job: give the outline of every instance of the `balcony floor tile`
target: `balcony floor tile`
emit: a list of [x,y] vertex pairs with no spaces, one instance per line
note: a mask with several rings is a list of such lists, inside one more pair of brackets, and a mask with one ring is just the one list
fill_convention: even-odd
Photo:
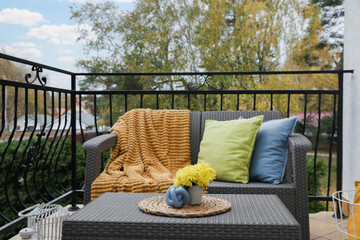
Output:
[[[338,239],[338,235],[336,225],[336,220],[331,216],[335,213],[331,212],[327,212],[323,211],[325,212],[320,212],[313,214],[309,214],[310,226],[310,239],[313,240],[333,240]],[[343,239],[341,234],[339,239]]]

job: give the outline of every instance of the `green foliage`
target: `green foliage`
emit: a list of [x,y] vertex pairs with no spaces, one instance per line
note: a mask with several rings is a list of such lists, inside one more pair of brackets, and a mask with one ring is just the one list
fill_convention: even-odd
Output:
[[102,172],[107,163],[110,158],[110,153],[111,153],[110,149],[107,150],[102,153],[102,165],[101,170]]
[[[320,7],[297,0],[269,0],[251,1],[207,0],[185,1],[148,0],[136,2],[134,10],[127,12],[121,12],[113,2],[109,2],[79,4],[71,6],[72,20],[79,24],[88,24],[92,28],[80,28],[81,40],[85,40],[85,50],[86,60],[80,60],[77,65],[89,72],[170,72],[193,71],[252,71],[328,69],[335,65],[329,47],[321,45],[319,34],[322,29],[321,20],[319,15]],[[279,90],[288,89],[337,89],[337,84],[333,76],[257,76],[216,76],[208,80],[215,88],[220,81],[226,90],[233,89]],[[201,77],[185,76],[88,76],[80,84],[82,89],[104,88],[106,90],[184,90],[196,88],[202,83]],[[127,110],[140,107],[140,95],[112,95],[113,113],[113,122]],[[257,96],[256,103],[257,110],[268,110],[272,107],[286,115],[287,107],[287,95],[274,95],[274,106],[270,106],[270,96]],[[192,95],[188,105],[187,95],[176,97],[174,109],[204,110],[202,104],[205,100],[203,96]],[[97,114],[99,124],[110,126],[110,112],[108,96],[97,96]],[[206,110],[219,110],[221,103],[219,95],[206,95]],[[303,95],[291,96],[292,113],[303,111],[304,103]],[[225,96],[222,103],[223,110],[236,110],[236,95]],[[157,101],[155,95],[144,95],[142,107],[155,109]],[[240,98],[240,109],[252,109],[254,97],[247,95]],[[169,109],[173,106],[171,97],[159,94],[159,108]],[[308,97],[308,111],[314,111],[317,102],[315,97]],[[93,96],[84,96],[89,107],[94,105]],[[324,98],[322,108],[327,111],[330,105]],[[125,98],[129,104],[125,110]],[[200,89],[209,89],[206,85]]]
[[337,124],[337,115],[335,121],[335,123],[333,117],[334,116],[326,116],[322,118],[321,119],[321,128],[323,132],[328,134],[330,135],[333,131],[333,129],[335,134],[336,134]]
[[[312,157],[307,159],[307,168],[308,188],[308,195],[311,196],[315,196],[316,194],[314,184],[315,179],[314,178],[314,158]],[[317,161],[316,164],[316,169],[315,173],[316,177],[316,181],[315,183],[317,187],[318,191],[322,188],[320,179],[326,175],[327,169],[327,168],[323,161]],[[316,201],[312,201],[310,202],[309,203],[309,213],[315,213],[321,211],[325,211],[325,207],[323,203]]]
[[[23,140],[20,144],[17,140],[13,140],[7,148],[7,141],[0,143],[0,153],[2,153],[7,149],[6,153],[3,159],[1,159],[0,172],[3,173],[0,182],[0,211],[7,217],[12,220],[17,218],[17,214],[10,208],[10,204],[18,211],[25,209],[21,202],[27,207],[34,205],[33,199],[40,203],[50,200],[63,194],[71,189],[71,165],[71,141],[61,138],[58,147],[55,151],[56,139],[52,147],[50,141],[44,143],[42,140],[41,145],[42,153],[39,160],[31,161],[28,153],[27,140]],[[77,165],[77,174],[78,190],[82,187],[84,180],[85,155],[81,143],[77,143],[76,147]],[[1,217],[0,222],[0,227],[6,223]],[[33,146],[34,140],[29,143],[29,146]],[[7,193],[9,197],[9,202],[6,198]],[[62,143],[64,144],[60,151],[60,147]],[[43,199],[40,195],[41,194],[46,200]],[[13,235],[18,232],[12,232]]]
[[303,123],[299,121],[297,121],[294,129],[294,133],[297,133],[302,134],[303,130]]
[[[298,25],[294,18],[300,18],[302,5],[296,0],[226,1],[222,0],[182,1],[155,0],[137,1],[133,11],[121,12],[113,2],[88,3],[81,5],[73,5],[71,9],[72,15],[71,19],[80,24],[87,24],[91,26],[92,31],[87,28],[80,28],[81,35],[80,39],[86,40],[85,49],[85,54],[89,55],[90,60],[80,60],[77,64],[90,72],[170,72],[193,71],[260,71],[273,70],[279,65],[280,53],[280,45],[288,50],[292,47],[299,37]],[[84,80],[83,87],[95,87],[100,83],[107,89],[113,89],[120,86],[124,89],[188,89],[192,82],[199,83],[195,80],[181,76],[175,77],[164,76],[160,77],[90,77]],[[222,79],[226,90],[235,87],[241,89],[246,89],[253,86],[258,80],[266,82],[266,78],[249,77],[241,77],[234,79],[230,76]],[[137,86],[131,85],[125,86],[125,81],[136,82]],[[91,38],[92,34],[96,34],[96,38]]]
[[344,33],[344,0],[311,0],[303,12],[304,16],[308,19],[309,23],[306,29],[306,32],[300,42],[294,49],[289,60],[293,63],[298,66],[314,69],[343,69],[343,55]]

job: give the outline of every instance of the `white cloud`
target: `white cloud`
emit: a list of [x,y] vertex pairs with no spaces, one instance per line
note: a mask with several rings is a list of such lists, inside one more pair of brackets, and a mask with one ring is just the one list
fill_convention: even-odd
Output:
[[26,26],[33,26],[41,22],[45,22],[45,21],[42,14],[37,12],[30,12],[29,10],[25,9],[19,9],[15,8],[9,9],[11,8],[5,8],[7,9],[2,9],[0,12],[0,22],[4,23],[17,24],[18,24]]
[[75,44],[79,36],[78,28],[84,28],[89,30],[90,31],[91,30],[91,26],[85,24],[79,25],[70,25],[63,24],[59,25],[43,25],[37,28],[31,28],[26,34],[26,36],[31,38],[38,39],[48,40],[50,42],[57,45],[62,44],[68,45]]
[[25,58],[29,59],[34,58],[38,58],[42,56],[42,52],[39,49],[30,47],[31,48],[18,48],[7,45],[0,45],[0,52],[10,55],[15,56],[21,58]]
[[76,59],[77,58],[71,57],[59,57],[58,56],[57,61],[61,62],[70,63],[75,63]]
[[12,42],[11,45],[15,47],[28,48],[39,48],[35,43],[31,42]]

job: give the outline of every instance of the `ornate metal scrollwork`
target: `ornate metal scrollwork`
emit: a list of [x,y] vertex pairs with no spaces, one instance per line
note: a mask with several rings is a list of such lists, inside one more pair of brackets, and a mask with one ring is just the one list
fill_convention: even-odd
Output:
[[45,133],[44,132],[36,134],[37,138],[31,147],[29,148],[28,153],[29,158],[30,162],[34,162],[33,161],[39,154],[41,139],[41,137],[45,135]]
[[33,80],[29,81],[30,77],[31,79],[31,74],[29,73],[25,75],[25,80],[26,82],[31,84],[35,82],[37,79],[41,85],[44,86],[46,85],[47,81],[46,77],[41,77],[40,79],[40,75],[39,73],[43,72],[43,69],[41,67],[37,66],[32,66],[32,71],[36,71],[36,74]]
[[[222,82],[220,82],[216,83],[218,87],[215,87],[211,85],[209,80],[212,80],[213,78],[213,76],[211,75],[198,75],[197,78],[197,82],[201,81],[200,82],[199,84],[189,83],[189,89],[193,90],[197,90],[204,86],[205,84],[211,88],[211,89],[216,90],[222,90],[224,86]],[[196,86],[197,85],[199,86]]]
[[[28,169],[32,167],[34,160],[35,162],[36,157],[38,157],[40,153],[41,141],[42,136],[45,136],[45,133],[43,132],[36,134],[37,138],[30,148],[29,146],[28,152],[27,161],[22,164],[23,171],[25,171],[24,175],[26,176]],[[19,183],[23,184],[26,180],[25,177],[21,176],[19,177],[18,178],[18,183]]]

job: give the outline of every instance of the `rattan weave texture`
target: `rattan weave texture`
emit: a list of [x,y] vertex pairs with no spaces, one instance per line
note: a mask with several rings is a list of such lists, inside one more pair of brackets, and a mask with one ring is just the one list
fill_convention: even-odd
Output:
[[279,183],[276,188],[269,188],[269,184],[265,183],[255,182],[250,182],[246,184],[241,184],[241,187],[238,187],[239,183],[219,181],[212,181],[208,186],[208,193],[231,194],[274,194],[278,195],[289,194],[295,194],[295,190],[292,183],[286,182]]
[[308,213],[309,209],[308,200],[308,189],[307,176],[306,153],[310,150],[312,146],[310,142],[307,138],[302,135],[298,134],[294,134],[289,137],[289,147],[290,157],[288,161],[292,160],[291,163],[293,167],[293,183],[295,187],[295,194],[296,198],[295,202],[296,208],[296,212],[295,214],[296,218],[302,227],[302,239],[309,239],[309,217]]
[[201,112],[191,112],[190,115],[190,144],[191,162],[192,164],[196,164],[198,159],[198,155],[200,148],[201,137],[199,129],[201,128],[200,123],[201,125]]
[[92,183],[100,173],[101,165],[101,154],[105,151],[111,147],[115,146],[117,139],[117,134],[107,134],[105,135],[101,135],[95,138],[89,140],[84,143],[83,147],[86,152],[86,166],[85,170],[84,193],[84,204],[90,202],[91,198],[91,185]]
[[148,198],[156,196],[161,196],[161,194],[137,193],[105,193],[66,219],[63,224],[63,239],[171,239],[262,239],[300,239],[300,228],[299,224],[282,203],[276,195],[249,195],[219,194],[209,195],[209,196],[221,198],[230,202],[232,206],[230,211],[219,215],[197,218],[178,218],[150,215],[139,210],[138,205],[139,201]]

